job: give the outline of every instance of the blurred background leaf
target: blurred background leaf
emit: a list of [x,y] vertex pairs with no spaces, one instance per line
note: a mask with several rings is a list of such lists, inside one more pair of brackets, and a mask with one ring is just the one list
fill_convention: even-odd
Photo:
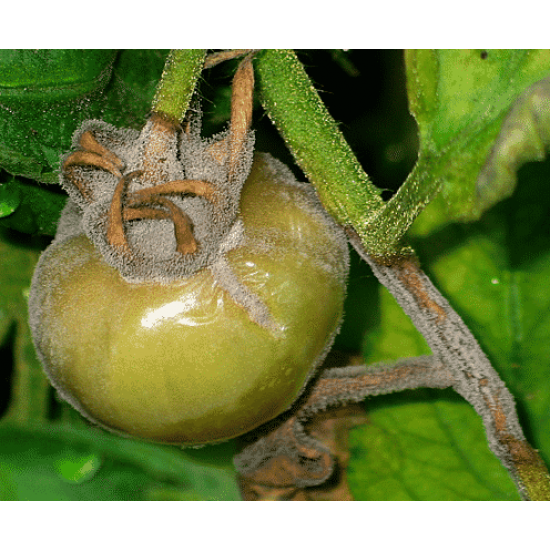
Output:
[[406,54],[407,82],[410,108],[418,124],[420,141],[418,165],[423,178],[421,184],[426,187],[434,180],[441,182],[441,190],[435,200],[440,216],[430,215],[434,229],[453,221],[475,221],[490,207],[513,193],[515,186],[515,171],[526,161],[543,159],[550,142],[550,81],[546,85],[542,81],[550,76],[550,50],[408,50]]
[[8,500],[229,500],[239,500],[239,494],[234,474],[226,469],[203,465],[189,458],[179,449],[138,442],[110,435],[90,427],[83,426],[79,429],[68,425],[54,424],[41,428],[0,426],[0,491],[4,490]]

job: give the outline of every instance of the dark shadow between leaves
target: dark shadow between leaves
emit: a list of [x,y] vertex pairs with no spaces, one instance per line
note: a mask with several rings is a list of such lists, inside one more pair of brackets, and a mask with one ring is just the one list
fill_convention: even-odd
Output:
[[7,332],[4,341],[0,343],[0,421],[9,407],[11,395],[11,391],[14,368],[14,342],[16,330],[16,326],[14,322]]

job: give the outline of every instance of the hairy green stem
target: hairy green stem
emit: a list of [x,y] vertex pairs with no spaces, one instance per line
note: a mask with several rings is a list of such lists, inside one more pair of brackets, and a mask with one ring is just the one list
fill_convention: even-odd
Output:
[[400,246],[407,231],[418,216],[437,194],[440,189],[442,180],[434,175],[437,165],[433,158],[426,162],[424,158],[419,158],[414,168],[396,194],[388,201],[383,209],[379,210],[366,243],[363,238],[363,245],[371,255],[381,257],[406,253],[405,249]]
[[294,52],[290,50],[264,50],[256,55],[255,64],[261,99],[266,111],[284,138],[296,161],[316,189],[325,208],[343,226],[351,226],[360,237],[364,248],[374,256],[390,256],[405,252],[402,239],[416,217],[439,190],[439,182],[429,178],[429,183],[425,185],[424,163],[419,163],[397,194],[387,204],[380,198],[381,191],[372,184],[345,140],[336,123],[331,117]]
[[263,50],[256,55],[254,62],[260,98],[267,113],[285,140],[295,159],[315,188],[325,208],[340,224],[353,227],[363,237],[368,238],[371,222],[384,203],[380,196],[381,191],[372,184],[326,108],[295,54],[292,50]]
[[[318,94],[293,50],[262,50],[256,54],[254,62],[258,88],[264,108],[285,140],[295,159],[315,188],[326,210],[343,226],[351,227],[360,238],[365,249],[374,256],[390,256],[405,252],[402,242],[404,235],[417,216],[438,191],[440,182],[424,174],[425,163],[419,162],[397,194],[386,204],[381,197],[381,190],[372,184]],[[179,121],[183,119],[205,60],[205,50],[172,50],[167,59],[163,75],[153,102],[153,109]]]
[[166,61],[162,77],[156,91],[152,106],[154,112],[161,113],[176,121],[181,122],[185,116],[199,76],[202,70],[207,50],[197,49],[188,50],[171,50]]

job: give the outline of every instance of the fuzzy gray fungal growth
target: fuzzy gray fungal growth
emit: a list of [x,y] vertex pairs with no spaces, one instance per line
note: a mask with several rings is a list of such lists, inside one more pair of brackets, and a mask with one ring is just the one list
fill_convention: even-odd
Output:
[[454,380],[452,385],[455,391],[467,400],[483,420],[489,447],[508,470],[523,497],[528,496],[524,478],[526,472],[533,468],[540,474],[539,458],[527,443],[517,416],[514,399],[465,323],[420,268],[414,256],[398,256],[390,258],[374,258],[365,252],[358,237],[349,231],[350,241],[364,260],[368,262],[377,278],[391,293],[425,339],[435,356],[448,371]]
[[330,477],[335,465],[329,449],[306,433],[303,425],[314,415],[330,407],[362,401],[365,397],[424,387],[437,388],[453,387],[454,379],[442,363],[435,356],[422,356],[402,360],[392,364],[379,364],[367,366],[354,366],[333,368],[322,372],[290,417],[265,436],[263,429],[257,431],[257,439],[244,448],[234,459],[234,464],[241,475],[250,476],[261,481],[263,475],[273,483],[273,471],[279,471],[273,465],[273,461],[280,461],[285,463],[284,475],[281,483],[286,486],[304,487],[320,485]]
[[242,61],[233,80],[231,121],[228,130],[210,139],[201,139],[197,117],[182,126],[161,113],[153,113],[141,132],[119,129],[100,121],[87,121],[74,136],[75,151],[64,158],[62,184],[70,196],[52,245],[42,254],[34,274],[29,297],[29,319],[34,343],[45,371],[59,394],[90,420],[111,431],[170,444],[195,447],[236,437],[272,420],[292,406],[328,352],[341,323],[350,256],[343,231],[327,216],[311,187],[298,183],[291,172],[267,154],[253,154],[252,111],[253,74],[250,59]]
[[[152,117],[140,133],[130,130],[121,130],[101,121],[87,121],[75,135],[72,143],[81,150],[66,156],[61,184],[82,211],[82,230],[100,251],[107,263],[115,267],[128,282],[152,281],[166,283],[185,277],[213,264],[227,240],[236,236],[231,231],[237,219],[241,189],[249,173],[253,155],[253,133],[248,131],[236,154],[233,147],[231,129],[209,140],[203,140],[195,128],[187,133],[159,118]],[[118,232],[112,228],[115,215],[120,217]],[[186,238],[195,242],[184,250]]]
[[46,372],[61,396],[88,418],[109,430],[178,445],[195,446],[235,437],[269,421],[293,405],[328,352],[341,325],[349,258],[344,232],[326,215],[312,191],[296,181],[280,162],[265,154],[257,154],[242,192],[238,214],[210,267],[169,284],[127,282],[105,259],[84,232],[81,207],[70,199],[60,220],[58,233],[52,245],[42,254],[34,274],[29,299],[29,319],[35,347]]

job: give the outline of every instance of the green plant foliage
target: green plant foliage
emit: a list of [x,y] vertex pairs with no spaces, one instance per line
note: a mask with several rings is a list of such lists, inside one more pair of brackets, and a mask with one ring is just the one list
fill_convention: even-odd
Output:
[[[432,216],[432,223],[442,225],[454,220],[470,221],[478,219],[486,209],[513,192],[514,184],[513,172],[519,164],[512,165],[513,171],[499,170],[493,165],[491,175],[484,174],[483,167],[490,159],[491,150],[495,145],[502,149],[498,160],[502,165],[508,156],[520,157],[521,162],[541,158],[541,151],[550,144],[550,134],[548,130],[548,91],[537,92],[540,97],[537,101],[526,100],[522,94],[535,83],[550,76],[550,50],[410,50],[406,56],[410,108],[418,123],[420,147],[417,171],[423,187],[428,188],[441,182],[442,189],[435,201],[440,204],[440,217]],[[508,132],[511,140],[498,142],[501,132]],[[517,102],[522,104],[521,108],[512,111]],[[516,134],[511,134],[512,126],[516,126]],[[511,114],[514,121],[507,120]],[[518,126],[523,129],[517,134]]]
[[101,115],[100,97],[110,79],[112,67],[116,52],[112,50],[2,50],[0,57],[0,72],[2,76],[0,83],[0,123],[2,130],[0,145],[0,165],[10,173],[46,182],[56,182],[60,153],[70,145],[70,139],[78,123],[85,118],[95,118]]
[[6,500],[239,500],[239,495],[234,474],[226,469],[201,464],[183,455],[182,451],[124,439],[100,432],[93,428],[79,429],[56,425],[45,428],[0,426],[0,498]]
[[66,196],[57,186],[36,184],[30,180],[16,176],[7,176],[8,182],[0,185],[0,214],[5,213],[0,218],[0,225],[11,228],[24,233],[33,234],[54,235],[60,213],[66,202]]
[[415,246],[423,258],[435,283],[449,299],[477,337],[519,404],[520,417],[534,447],[540,449],[543,459],[550,462],[550,379],[548,375],[550,351],[550,291],[548,287],[550,276],[550,196],[547,192],[547,183],[550,176],[550,161],[538,164],[528,164],[519,172],[519,184],[514,196],[500,203],[486,213],[478,223],[464,225],[454,224],[419,241]]
[[[516,398],[521,420],[527,436],[546,462],[550,461],[550,380],[548,376],[550,349],[550,293],[547,282],[550,277],[550,196],[545,192],[550,174],[550,159],[542,163],[528,164],[520,171],[518,187],[513,197],[501,202],[485,213],[478,222],[467,224],[453,223],[431,233],[426,229],[435,227],[431,218],[441,219],[443,202],[433,201],[413,226],[411,237],[424,269],[466,322]],[[356,430],[353,436],[351,471],[357,490],[356,497],[366,499],[462,499],[497,500],[514,498],[513,486],[505,470],[488,451],[481,423],[469,405],[459,399],[442,399],[437,392],[429,392],[430,400],[420,399],[417,392],[368,401],[370,425]],[[387,291],[382,290],[380,300],[380,324],[364,340],[364,354],[368,362],[427,353],[426,344]],[[422,463],[422,454],[428,446],[430,461]],[[376,455],[387,459],[368,460]],[[390,451],[394,454],[393,462],[388,459]],[[443,482],[444,470],[447,482]]]
[[378,405],[372,400],[368,402],[369,420],[368,424],[353,431],[350,438],[352,458],[348,474],[354,497],[359,500],[520,500],[514,484],[498,460],[488,449],[484,436],[481,420],[467,404],[457,400],[453,392],[419,390],[386,398]]
[[0,218],[8,216],[14,212],[20,204],[21,198],[18,183],[16,179],[10,176],[5,183],[0,184]]
[[[354,429],[350,437],[351,460],[348,473],[354,497],[359,500],[506,500],[519,498],[513,483],[505,469],[489,450],[481,421],[469,404],[451,392],[424,390],[368,399],[365,405],[370,419],[367,425]],[[364,354],[367,364],[429,353],[429,349],[422,337],[386,289],[381,289],[379,308],[379,325],[366,336],[364,343]]]
[[10,346],[2,351],[9,356],[0,358],[0,378],[3,382],[2,393],[11,395],[6,415],[7,419],[22,423],[42,418],[47,407],[48,395],[48,383],[37,361],[27,322],[27,299],[32,273],[38,257],[38,246],[43,243],[29,243],[15,234],[2,230],[0,236],[0,345],[7,344],[6,339],[11,338]]
[[[140,129],[147,115],[166,59],[167,50],[81,51],[72,50],[0,51],[0,224],[9,228],[0,229],[0,500],[138,500],[232,500],[240,498],[231,460],[235,442],[185,451],[118,437],[89,426],[64,405],[56,402],[34,354],[27,325],[27,293],[36,259],[49,240],[36,235],[52,235],[65,198],[56,185],[60,158],[69,151],[72,133],[84,118],[100,118],[112,124]],[[540,82],[550,75],[549,51],[474,51],[420,51],[406,53],[409,103],[418,125],[420,141],[418,164],[404,188],[410,202],[394,203],[397,210],[422,198],[422,186],[442,187],[441,192],[416,220],[409,236],[426,272],[466,322],[516,398],[522,425],[530,442],[550,464],[550,316],[550,240],[550,196],[547,192],[550,161],[528,164],[515,173],[524,161],[541,158],[548,141],[543,129],[549,101]],[[361,500],[514,500],[519,497],[506,471],[488,449],[482,424],[468,403],[450,391],[423,390],[367,399],[368,422],[350,433],[351,459],[348,472],[352,494]],[[404,104],[403,63],[396,55],[354,51],[343,53],[298,52],[323,99],[365,170],[378,185],[395,190],[413,168],[415,140]],[[429,353],[426,344],[388,292],[379,286],[366,265],[353,255],[345,322],[335,344],[337,348],[361,352],[368,363]],[[205,72],[201,85],[206,125],[216,131],[227,118],[229,70],[221,66]],[[284,144],[262,113],[254,123],[261,149],[283,151]],[[219,86],[206,80],[222,73]],[[538,105],[542,124],[532,119]],[[392,213],[385,222],[392,228]]]
[[[0,67],[2,75],[0,83],[0,165],[7,173],[28,179],[19,181],[24,189],[20,195],[19,214],[13,209],[3,223],[20,231],[53,235],[58,217],[65,198],[48,186],[38,186],[35,182],[58,183],[61,157],[71,148],[71,139],[77,127],[86,119],[102,119],[115,125],[140,129],[146,119],[164,64],[167,50],[126,50],[118,53],[114,50],[3,50],[0,54]],[[14,206],[14,193],[8,190],[0,191],[0,215]],[[6,206],[2,210],[2,200]]]

